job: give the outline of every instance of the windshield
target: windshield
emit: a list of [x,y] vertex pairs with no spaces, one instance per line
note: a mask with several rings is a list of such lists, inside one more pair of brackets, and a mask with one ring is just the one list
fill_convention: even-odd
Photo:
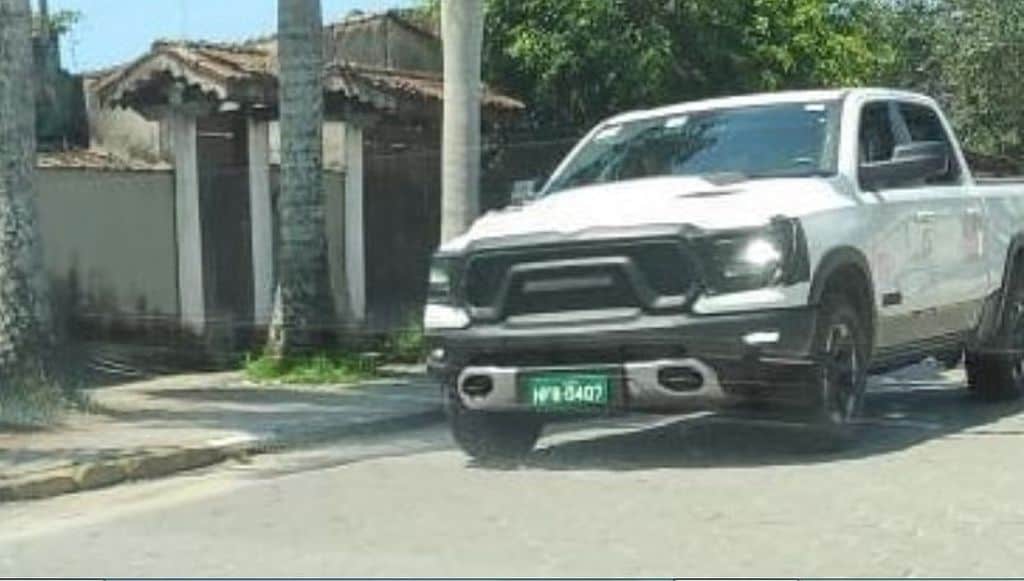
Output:
[[597,131],[552,181],[546,192],[551,193],[568,188],[615,181],[673,175],[737,174],[745,178],[796,177],[835,174],[839,103],[806,102],[764,106],[704,111],[612,124]]

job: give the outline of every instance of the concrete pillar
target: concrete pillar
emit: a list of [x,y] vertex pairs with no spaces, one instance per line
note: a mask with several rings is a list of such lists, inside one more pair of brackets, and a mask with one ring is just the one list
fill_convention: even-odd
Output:
[[170,121],[175,172],[175,207],[178,256],[178,284],[180,315],[183,326],[197,333],[205,332],[206,316],[203,271],[202,238],[197,151],[196,117],[181,113],[174,113]]
[[350,123],[346,123],[344,144],[345,166],[345,205],[344,209],[345,229],[345,269],[350,305],[350,311],[355,321],[360,322],[365,320],[366,312],[366,289],[364,203],[363,138],[362,129]]
[[268,122],[250,118],[248,122],[248,155],[253,286],[254,323],[261,326],[269,324],[272,311],[274,278],[273,267],[273,217],[270,178],[270,142]]
[[463,233],[477,216],[480,207],[479,192],[481,153],[481,57],[484,17],[483,0],[441,0],[441,27],[443,39],[444,85],[442,142],[442,206],[441,241],[445,242]]

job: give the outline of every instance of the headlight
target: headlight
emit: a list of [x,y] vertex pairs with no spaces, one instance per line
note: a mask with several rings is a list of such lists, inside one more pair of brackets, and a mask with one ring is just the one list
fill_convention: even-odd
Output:
[[465,309],[457,305],[456,294],[456,287],[458,283],[458,259],[453,257],[436,256],[432,261],[429,273],[427,303],[424,313],[424,327],[427,332],[466,328],[470,322],[469,316]]
[[439,331],[457,329],[462,329],[470,325],[470,320],[469,316],[464,309],[448,305],[438,304],[428,304],[425,309],[423,322],[425,331]]
[[748,290],[783,284],[791,284],[809,278],[809,269],[806,257],[806,244],[798,220],[778,219],[765,228],[713,236],[708,241],[707,251],[708,283],[711,292],[718,294]]
[[455,259],[444,257],[435,257],[432,261],[429,273],[429,277],[427,298],[427,302],[431,304],[449,304],[453,302],[455,282]]

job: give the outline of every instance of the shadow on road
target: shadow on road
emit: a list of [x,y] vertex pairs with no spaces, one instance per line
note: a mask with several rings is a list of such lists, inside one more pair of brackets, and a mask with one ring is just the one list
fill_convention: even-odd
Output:
[[696,468],[807,464],[854,459],[900,451],[928,441],[949,437],[1008,437],[1024,435],[1024,422],[1012,417],[1024,410],[1024,402],[984,402],[973,396],[961,384],[899,377],[880,387],[866,399],[864,418],[858,427],[856,440],[836,449],[804,425],[742,417],[711,415],[664,422],[652,428],[554,444],[536,450],[525,461],[526,467],[550,470],[598,469],[615,470],[640,470],[656,468]]

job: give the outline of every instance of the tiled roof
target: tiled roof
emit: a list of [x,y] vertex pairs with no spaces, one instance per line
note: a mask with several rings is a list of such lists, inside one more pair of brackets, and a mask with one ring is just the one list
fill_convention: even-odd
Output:
[[[124,103],[127,97],[149,83],[172,78],[217,99],[268,105],[276,100],[278,62],[275,42],[250,42],[239,44],[157,41],[149,52],[130,64],[114,69],[107,75],[97,79],[92,87],[103,102]],[[368,67],[352,63],[332,62],[325,65],[324,83],[327,91],[341,94],[346,98],[386,111],[396,109],[399,102],[438,101],[443,100],[443,78],[437,74]],[[520,101],[484,86],[483,107],[494,112],[515,112],[525,108]]]
[[150,51],[130,64],[114,69],[111,74],[98,80],[93,88],[104,100],[120,101],[126,92],[156,76],[168,75],[181,80],[221,99],[228,99],[232,83],[258,82],[276,79],[277,53],[269,48],[244,45],[175,41],[156,41]]
[[[443,101],[443,77],[427,73],[365,67],[350,63],[331,63],[325,69],[325,86],[329,92],[343,92],[347,97],[363,101],[373,102],[372,93],[377,92],[394,97],[432,101]],[[523,103],[513,98],[501,94],[484,85],[482,97],[483,107],[495,110],[513,112],[524,109]]]
[[37,157],[37,167],[41,169],[86,169],[108,171],[168,171],[172,169],[171,164],[164,162],[152,162],[144,160],[124,158],[108,152],[89,149],[81,149],[56,152],[40,152]]

